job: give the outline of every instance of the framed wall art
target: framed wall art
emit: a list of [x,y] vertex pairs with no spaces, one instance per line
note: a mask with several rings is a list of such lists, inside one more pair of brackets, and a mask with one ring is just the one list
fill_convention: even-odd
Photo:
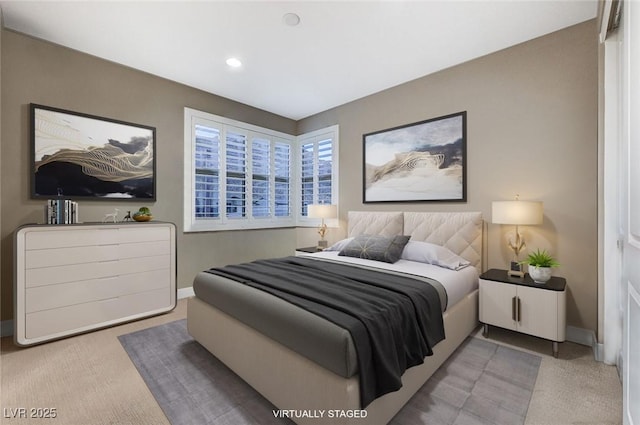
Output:
[[156,130],[152,127],[39,105],[30,104],[31,125],[32,163],[31,198],[48,198],[60,196],[73,199],[138,200],[156,201],[155,152]]
[[363,203],[386,202],[412,202],[423,201],[462,202],[466,201],[466,111],[443,116],[363,135]]

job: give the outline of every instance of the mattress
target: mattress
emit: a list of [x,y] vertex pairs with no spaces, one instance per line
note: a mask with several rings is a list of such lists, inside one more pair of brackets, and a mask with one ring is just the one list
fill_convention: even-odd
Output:
[[[348,331],[324,319],[269,294],[223,277],[203,272],[197,275],[194,281],[194,291],[197,297],[224,312],[342,377],[349,378],[359,373],[355,347]],[[391,274],[398,273],[408,274],[414,277],[429,277],[438,281],[446,294],[443,310],[448,308],[478,287],[478,271],[473,267],[468,267],[458,271],[449,270],[433,265],[404,260],[391,264],[368,260],[338,256],[336,252],[321,252],[304,256],[321,261],[331,261],[384,270]]]

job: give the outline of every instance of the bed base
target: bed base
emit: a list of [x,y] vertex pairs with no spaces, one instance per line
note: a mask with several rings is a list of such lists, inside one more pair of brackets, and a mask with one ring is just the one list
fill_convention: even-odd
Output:
[[[197,341],[279,409],[311,412],[335,410],[356,412],[361,410],[358,377],[344,378],[324,368],[197,298],[193,297],[188,300],[188,331]],[[387,424],[438,368],[478,325],[478,291],[476,290],[444,313],[444,322],[446,338],[434,347],[434,355],[427,358],[424,364],[408,369],[403,376],[403,387],[399,390],[376,399],[366,409],[365,418],[332,418],[329,423],[337,425],[357,424],[376,425]],[[320,425],[328,422],[315,418],[293,419],[299,425]]]

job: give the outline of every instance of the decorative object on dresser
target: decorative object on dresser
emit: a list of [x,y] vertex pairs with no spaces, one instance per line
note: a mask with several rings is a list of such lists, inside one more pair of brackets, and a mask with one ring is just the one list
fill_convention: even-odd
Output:
[[152,220],[153,217],[149,208],[147,207],[140,207],[138,211],[134,213],[132,219],[138,222],[146,222]]
[[363,202],[402,202],[423,201],[462,202],[466,201],[466,111],[412,123],[363,135]]
[[79,223],[79,210],[78,203],[69,199],[59,198],[54,199],[49,199],[44,207],[44,224],[74,224]]
[[496,201],[492,202],[492,223],[497,224],[504,224],[515,225],[515,240],[509,239],[508,245],[513,250],[514,254],[508,273],[511,276],[522,277],[524,274],[520,263],[518,259],[520,253],[526,246],[525,241],[519,231],[519,225],[538,225],[543,223],[543,203],[538,201],[521,201],[517,195],[515,201]]
[[327,240],[326,242],[325,237],[327,230],[327,226],[324,220],[338,217],[337,216],[337,206],[329,204],[309,204],[308,207],[308,218],[321,218],[321,224],[318,229],[318,233],[321,239],[318,242],[318,248],[323,249],[327,247]]
[[16,344],[26,346],[170,311],[176,306],[176,233],[174,224],[156,222],[143,224],[133,223],[80,224],[65,226],[39,225],[24,225],[15,232],[14,321]]
[[62,194],[73,199],[132,200],[155,200],[156,195],[155,162],[155,145],[156,129],[152,127],[34,104],[30,105],[31,118],[32,165],[31,198],[46,198]]
[[113,212],[105,214],[102,220],[103,224],[104,223],[110,222],[115,223],[118,221],[117,216],[118,218],[119,209],[117,208],[115,208]]
[[503,328],[551,340],[554,358],[558,356],[558,342],[564,342],[566,333],[566,279],[559,277],[552,277],[544,284],[534,283],[528,274],[521,278],[511,277],[505,270],[491,269],[480,275],[479,288],[479,321],[484,324],[483,335],[488,338],[489,325],[493,325]]

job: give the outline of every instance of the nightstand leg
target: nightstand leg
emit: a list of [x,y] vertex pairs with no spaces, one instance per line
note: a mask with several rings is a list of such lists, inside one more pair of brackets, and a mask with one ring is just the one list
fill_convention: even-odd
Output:
[[489,329],[489,325],[487,324],[483,324],[483,330],[482,335],[486,338],[488,338]]
[[554,341],[552,343],[553,354],[554,358],[558,358],[558,342]]

